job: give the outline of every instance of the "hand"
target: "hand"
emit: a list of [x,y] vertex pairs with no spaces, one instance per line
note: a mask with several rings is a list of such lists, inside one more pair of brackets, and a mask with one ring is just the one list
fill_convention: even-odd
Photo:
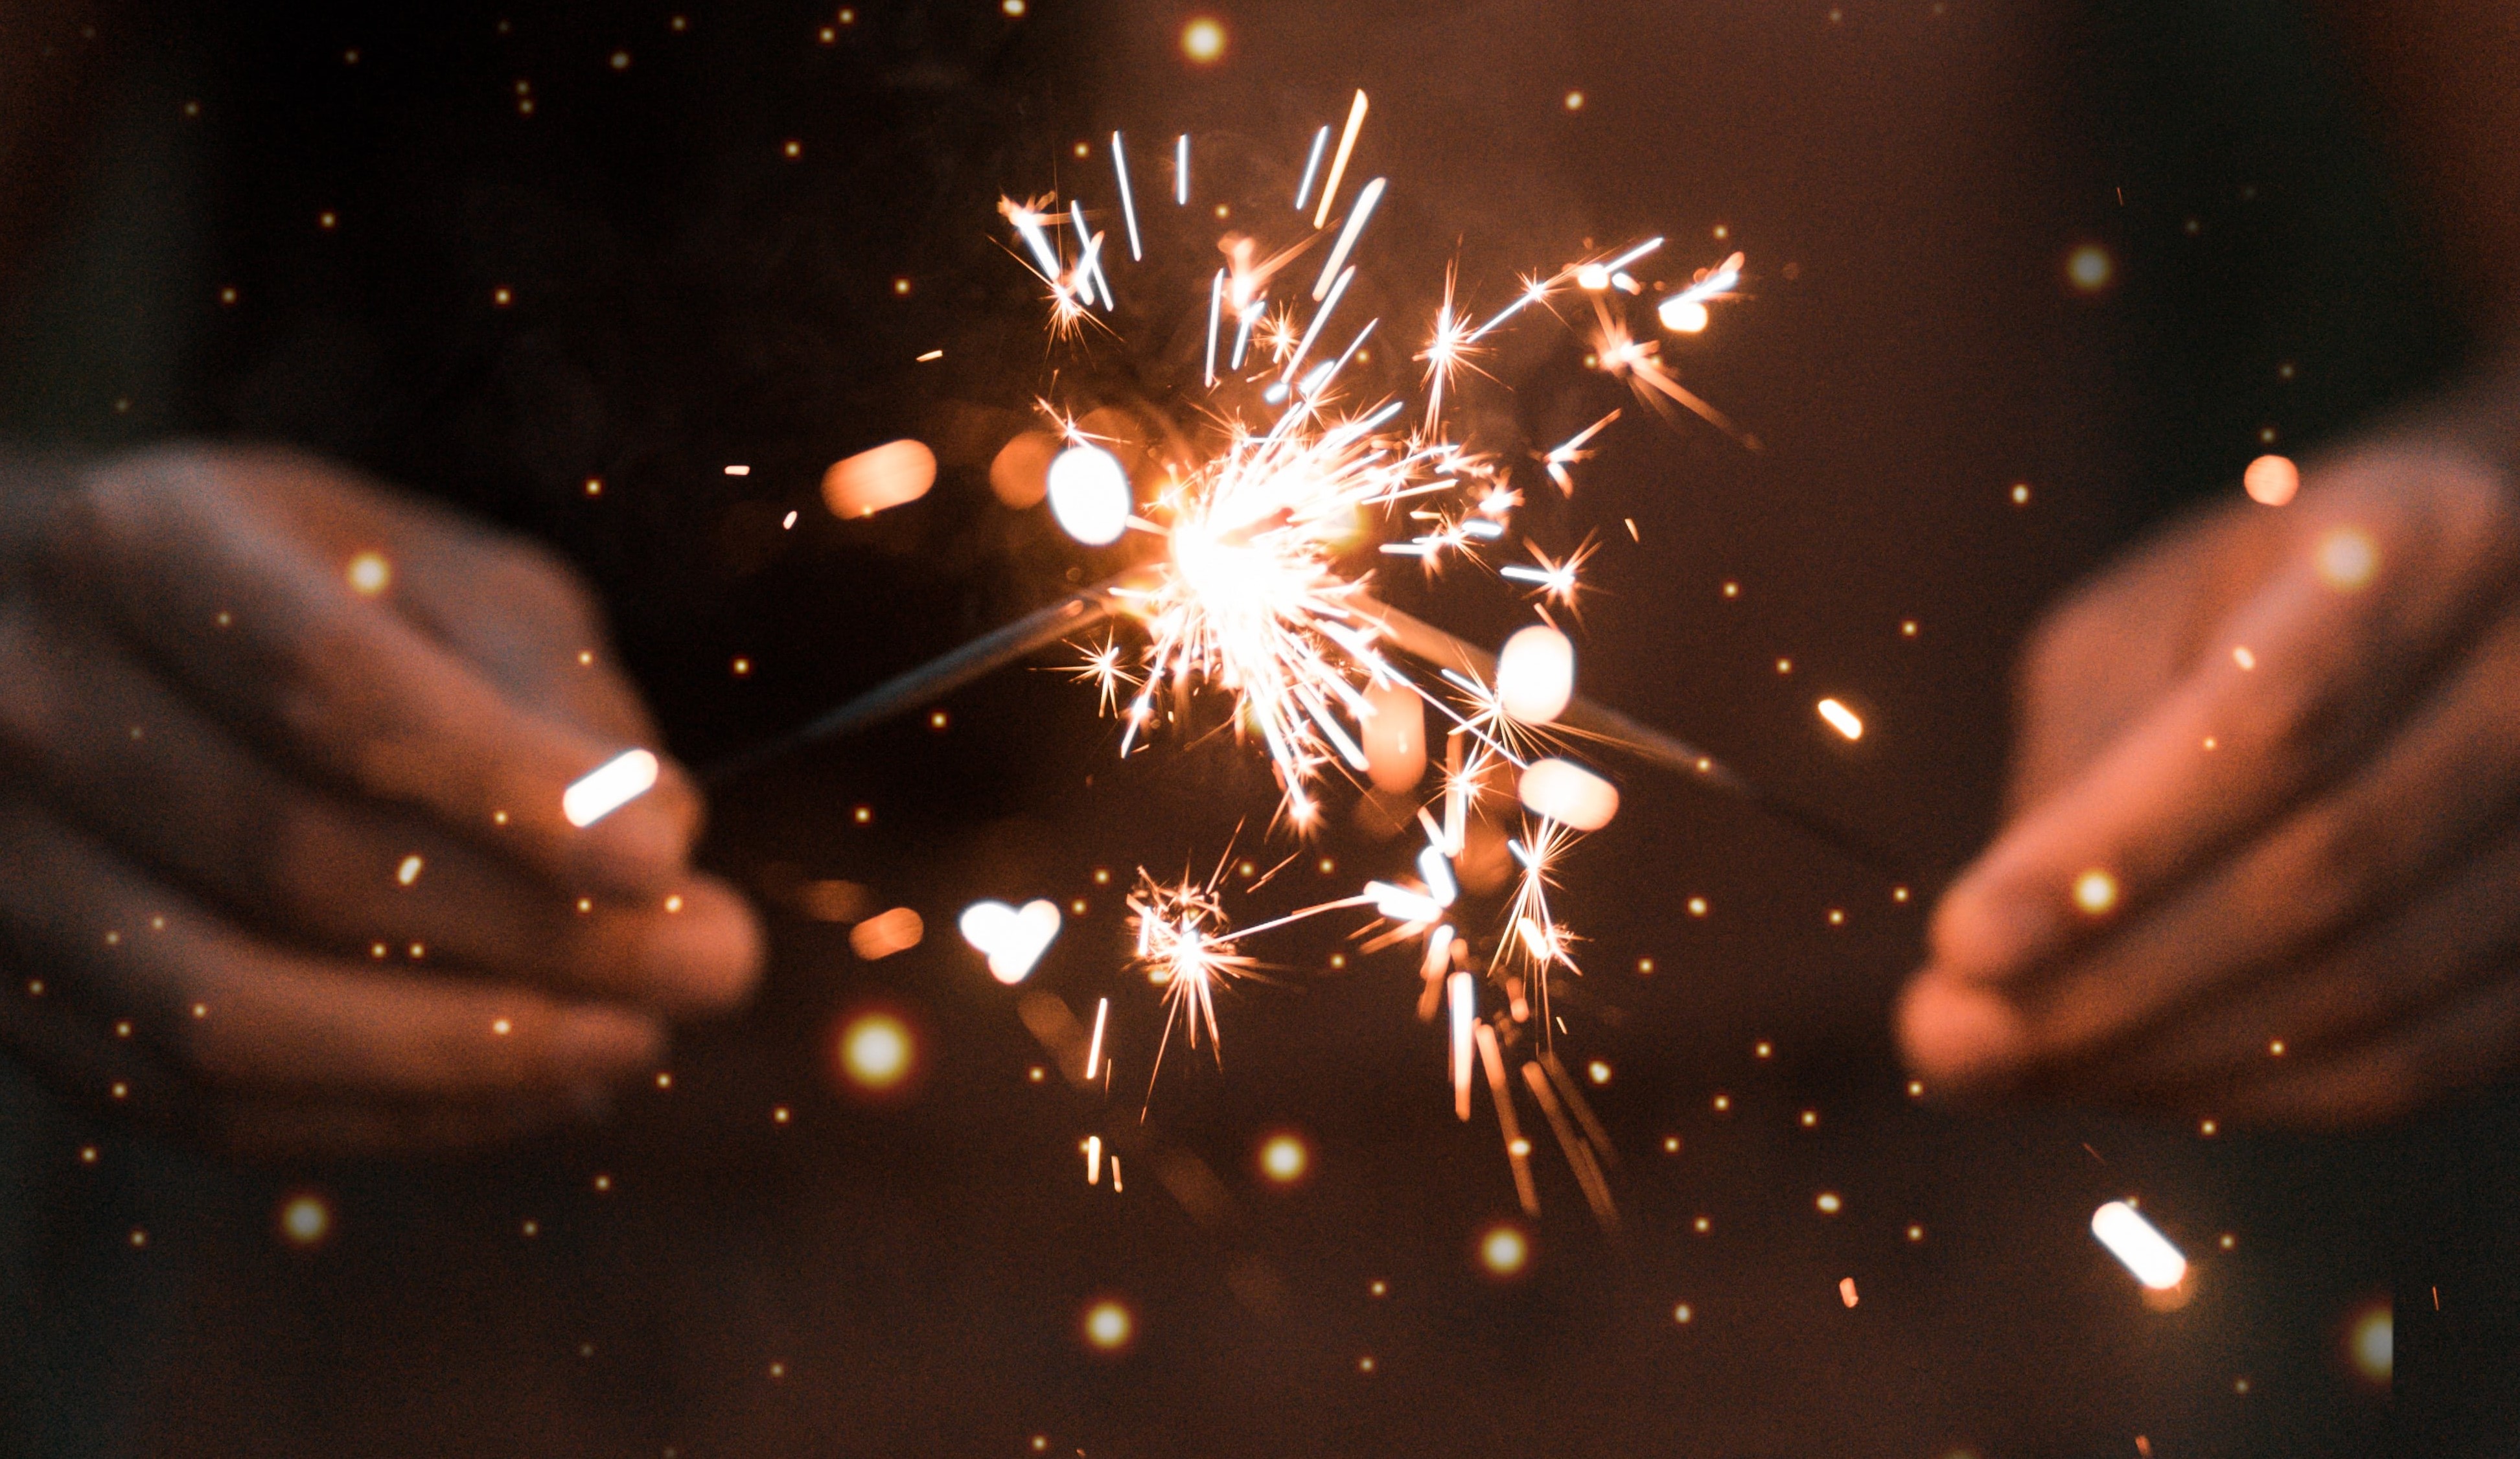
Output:
[[1949,1092],[2056,1095],[2228,1120],[2321,1126],[2371,1123],[2520,1066],[2520,507],[2505,476],[2445,428],[2361,449],[2310,473],[2298,499],[2282,508],[2237,503],[2173,533],[2097,579],[2043,627],[2026,658],[2012,821],[1936,908],[1927,965],[1906,993],[1899,1033],[1920,1078]]
[[670,766],[651,792],[582,830],[562,815],[562,789],[620,751],[657,739],[632,690],[607,659],[596,610],[571,575],[536,550],[298,455],[179,447],[68,469],[0,465],[0,733],[13,772],[0,785],[0,917],[10,980],[0,987],[0,1039],[68,1092],[253,1150],[338,1151],[466,1143],[524,1131],[599,1108],[609,1084],[655,1069],[671,1015],[726,1008],[746,995],[759,963],[758,930],[734,891],[687,866],[700,810],[690,781]]

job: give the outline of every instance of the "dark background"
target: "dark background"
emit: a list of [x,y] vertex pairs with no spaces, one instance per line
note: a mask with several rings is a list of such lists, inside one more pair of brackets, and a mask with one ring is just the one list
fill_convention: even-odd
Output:
[[[0,1107],[0,1425],[25,1454],[1229,1454],[2122,1455],[2509,1450],[2511,1114],[2500,1099],[2356,1140],[2146,1127],[2066,1111],[1971,1115],[1910,1099],[1883,1030],[1931,896],[1997,818],[2010,651],[2043,601],[2151,519],[2232,484],[2266,431],[2304,451],[2453,367],[2460,349],[2316,35],[2281,4],[1355,3],[1328,6],[869,0],[850,22],[803,4],[127,9],[91,40],[100,87],[64,236],[8,317],[6,417],[17,437],[103,446],[187,430],[296,440],[558,543],[597,579],[676,753],[701,765],[1054,596],[1102,563],[992,498],[957,428],[1023,408],[1049,377],[1034,285],[1002,247],[998,194],[1107,189],[1106,132],[1131,128],[1153,247],[1143,273],[1114,266],[1136,345],[1088,347],[1080,386],[1167,397],[1207,239],[1147,181],[1177,130],[1253,217],[1360,85],[1374,103],[1353,176],[1394,181],[1366,252],[1393,325],[1423,318],[1448,258],[1492,306],[1523,270],[1615,239],[1665,232],[1671,270],[1748,250],[1751,294],[1672,358],[1766,448],[1630,412],[1568,504],[1533,508],[1544,544],[1602,536],[1581,641],[1586,687],[1894,848],[1915,895],[1732,804],[1632,773],[1623,817],[1569,862],[1563,912],[1591,940],[1563,1048],[1615,1069],[1597,1100],[1623,1155],[1619,1234],[1597,1228],[1543,1135],[1532,1270],[1506,1285],[1479,1276],[1470,1246],[1514,1201],[1489,1116],[1455,1125],[1406,953],[1328,964],[1339,929],[1317,923],[1270,945],[1286,971],[1229,999],[1223,1066],[1177,1058],[1136,1130],[1157,1013],[1123,964],[1122,882],[1245,850],[1268,864],[1266,774],[1228,744],[1120,759],[1088,690],[1043,671],[1001,674],[922,721],[802,755],[721,791],[709,860],[765,897],[775,965],[753,1011],[683,1039],[670,1090],[632,1089],[596,1128],[460,1161],[236,1170],[65,1107],[10,1077]],[[1123,1083],[1107,1099],[1027,1075],[1050,1060],[950,925],[976,896],[1086,900],[1032,981],[1083,1015],[1111,995]],[[1467,408],[1507,441],[1555,441],[1621,398],[1546,328],[1523,332]],[[928,499],[866,522],[832,520],[813,489],[831,460],[904,432],[938,439],[949,468]],[[872,1000],[911,1016],[927,1057],[915,1099],[852,1104],[830,1073],[831,1030]],[[2093,1205],[2132,1193],[2199,1263],[2192,1302],[2156,1313],[2086,1232]],[[847,878],[926,915],[925,945],[875,965],[779,893],[799,878]],[[1259,916],[1397,869],[1404,849],[1340,820],[1271,887],[1232,903]],[[2342,1359],[2349,1316],[2394,1290],[2407,1358],[2395,1400],[2357,1386]],[[1511,599],[1463,582],[1393,592],[1477,640],[1505,631]],[[1254,1172],[1256,1141],[1290,1127],[1313,1142],[1315,1175],[1280,1192]],[[1086,1133],[1144,1142],[1123,1194],[1077,1179]],[[278,1205],[307,1189],[332,1202],[335,1235],[307,1252],[274,1234]],[[1077,1317],[1105,1293],[1140,1315],[1128,1355],[1090,1354]],[[1193,12],[1226,22],[1227,61],[1192,68],[1176,41]],[[2117,282],[2086,297],[2061,266],[2086,242],[2111,249]],[[1856,704],[1871,731],[1846,746],[1810,710],[1822,693]]]

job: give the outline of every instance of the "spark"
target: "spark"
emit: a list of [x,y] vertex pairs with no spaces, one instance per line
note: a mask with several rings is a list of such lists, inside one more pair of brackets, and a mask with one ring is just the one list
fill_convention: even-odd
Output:
[[1144,259],[1139,226],[1134,204],[1134,195],[1124,150],[1123,135],[1115,129],[1111,139],[1112,161],[1121,199],[1132,261]]
[[1355,94],[1313,222],[1316,231],[1326,227],[1328,216],[1369,110],[1367,93],[1361,89]]
[[1325,124],[1316,133],[1293,203],[1294,210],[1300,214],[1309,203],[1312,190],[1331,130]]
[[[1682,404],[1730,430],[1730,423],[1670,376],[1653,340],[1638,341],[1627,315],[1655,305],[1630,269],[1664,245],[1656,236],[1523,277],[1514,297],[1481,320],[1450,269],[1420,351],[1423,404],[1356,383],[1383,319],[1334,315],[1360,297],[1360,243],[1392,185],[1368,179],[1329,231],[1371,104],[1357,91],[1334,148],[1327,125],[1314,132],[1293,204],[1311,232],[1290,242],[1236,231],[1216,241],[1224,262],[1208,272],[1203,338],[1189,297],[1177,326],[1199,353],[1205,406],[1196,427],[1148,457],[1136,475],[1069,420],[1044,402],[1066,446],[1052,464],[1051,508],[1081,541],[1147,546],[1134,569],[1105,590],[1122,625],[1070,666],[1119,723],[1122,756],[1153,733],[1229,734],[1263,751],[1281,792],[1272,827],[1306,836],[1324,824],[1328,792],[1375,776],[1376,714],[1407,705],[1420,768],[1440,724],[1446,750],[1434,795],[1417,810],[1425,837],[1408,873],[1353,883],[1358,891],[1238,929],[1222,896],[1231,853],[1204,879],[1160,880],[1142,869],[1127,904],[1137,969],[1159,991],[1162,1014],[1148,1097],[1175,1037],[1219,1058],[1221,991],[1269,976],[1258,940],[1292,923],[1345,909],[1366,922],[1353,933],[1363,953],[1408,944],[1421,971],[1420,1015],[1442,1014],[1456,1114],[1465,1120],[1482,1070],[1523,1211],[1539,1210],[1516,1100],[1536,1101],[1604,1225],[1614,1219],[1602,1172],[1614,1157],[1552,1053],[1552,976],[1578,973],[1576,937],[1551,906],[1559,868],[1579,838],[1616,814],[1617,789],[1557,753],[1573,683],[1573,645],[1552,621],[1525,628],[1491,669],[1458,657],[1409,657],[1365,566],[1405,557],[1429,576],[1460,562],[1489,566],[1550,608],[1574,609],[1594,539],[1553,556],[1518,530],[1525,494],[1497,456],[1448,434],[1488,337],[1517,319],[1563,328],[1551,299],[1573,288],[1587,294],[1596,366],[1659,409]],[[1017,256],[1049,286],[1051,335],[1063,340],[1117,306],[1084,199],[1000,199]],[[973,939],[1008,982],[1025,975],[1057,930],[1046,905],[986,910]],[[1563,495],[1622,411],[1613,408],[1536,460]],[[1467,874],[1469,847],[1495,827],[1518,868],[1501,892]],[[1144,257],[1124,136],[1113,132],[1110,157],[1131,259]],[[1658,304],[1728,297],[1739,282],[1738,253]],[[1098,1007],[1084,1068],[1107,1071],[1108,998]],[[1277,277],[1316,243],[1325,248],[1312,286],[1286,288]],[[1175,148],[1175,203],[1191,200],[1190,135]],[[1483,1013],[1481,981],[1499,993]]]
[[1585,447],[1601,431],[1620,418],[1622,412],[1615,409],[1545,455],[1542,463],[1552,480],[1570,498],[1573,494],[1573,480],[1565,467],[1591,459],[1595,453]]
[[1311,295],[1317,302],[1322,300],[1366,226],[1385,191],[1387,179],[1376,177],[1369,182],[1360,193],[1354,209],[1349,216],[1337,239]]
[[1218,892],[1232,859],[1230,850],[1206,882],[1161,883],[1141,868],[1137,886],[1127,900],[1135,942],[1135,962],[1162,992],[1165,1021],[1149,1087],[1177,1024],[1192,1049],[1197,1049],[1203,1029],[1212,1056],[1220,1049],[1214,999],[1219,986],[1253,975],[1262,964],[1237,948],[1241,939],[1262,934],[1326,911],[1358,905],[1365,899],[1347,899],[1314,906],[1241,931],[1231,928]]
[[1536,546],[1526,545],[1537,565],[1507,564],[1498,569],[1500,576],[1511,580],[1533,584],[1543,598],[1570,608],[1574,607],[1579,588],[1578,573],[1596,548],[1589,540],[1562,559],[1555,559]]
[[1427,366],[1425,377],[1428,399],[1424,431],[1431,437],[1439,432],[1446,390],[1461,370],[1468,367],[1471,351],[1467,320],[1457,312],[1455,304],[1457,264],[1447,268],[1443,298],[1426,348],[1415,358]]
[[1627,378],[1641,401],[1659,410],[1668,410],[1668,403],[1683,406],[1736,440],[1748,442],[1743,432],[1725,415],[1701,397],[1682,386],[1659,359],[1659,342],[1635,339],[1625,321],[1596,299],[1596,329],[1592,337],[1597,368],[1612,376]]

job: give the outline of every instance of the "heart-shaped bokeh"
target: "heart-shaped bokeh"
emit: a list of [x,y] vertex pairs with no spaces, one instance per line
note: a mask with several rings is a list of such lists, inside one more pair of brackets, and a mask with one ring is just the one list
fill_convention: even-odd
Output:
[[1036,899],[1018,909],[999,901],[983,901],[967,907],[959,919],[959,928],[968,943],[986,957],[989,970],[999,981],[1010,986],[1024,981],[1060,929],[1061,914],[1055,903]]

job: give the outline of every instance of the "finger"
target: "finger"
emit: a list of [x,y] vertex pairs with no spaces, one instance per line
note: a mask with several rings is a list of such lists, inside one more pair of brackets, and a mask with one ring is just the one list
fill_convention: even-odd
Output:
[[257,1161],[425,1156],[516,1141],[588,1120],[603,1109],[562,1096],[520,1096],[492,1103],[438,1103],[392,1105],[229,1100],[213,1105],[202,1136],[235,1158]]
[[[2047,618],[2022,655],[2015,759],[2008,777],[2007,810],[2017,816],[2068,784],[2188,675],[2199,629],[2228,615],[2279,549],[2273,530],[2280,523],[2266,515],[2218,512],[2183,525],[2076,591],[2069,600]],[[2200,563],[2215,581],[2199,583]]]
[[[2039,980],[1998,984],[1934,970],[1935,989],[1910,1003],[1912,1039],[1926,1074],[1940,1083],[1962,1083],[2035,1077],[2044,1066],[2104,1056],[2109,1046],[2146,1034],[2217,990],[2297,964],[2382,906],[2404,899],[2446,859],[2474,842],[2520,796],[2520,752],[2509,728],[2520,719],[2520,616],[2504,616],[2365,767],[2206,871],[2161,895],[2112,934]],[[1942,1037],[1948,1028],[1967,1031],[1964,1041]]]
[[563,987],[640,998],[674,1011],[723,1008],[746,995],[759,964],[759,936],[748,911],[724,884],[695,876],[666,895],[627,904],[569,895],[515,862],[451,836],[414,814],[366,806],[280,774],[117,646],[22,600],[0,611],[0,659],[13,667],[0,681],[0,740],[39,773],[57,809],[177,881],[296,940],[344,951],[420,943],[455,964]]
[[245,1159],[291,1159],[419,1154],[508,1141],[605,1113],[605,1104],[568,1093],[525,1093],[494,1101],[389,1104],[239,1098],[206,1089],[156,1049],[55,995],[28,995],[0,996],[0,1039],[51,1087],[84,1108],[131,1120],[138,1126],[200,1140]]
[[[2498,483],[2465,460],[2397,455],[2343,465],[2314,499],[2267,586],[2222,622],[2202,646],[2194,672],[2073,782],[2018,820],[1942,901],[1932,927],[1932,968],[1946,977],[1991,981],[2017,976],[2193,873],[2200,862],[2272,816],[2385,722],[2404,688],[2508,586],[2515,534]],[[2405,490],[2409,475],[2420,475],[2424,490]]]
[[2233,1121],[2329,1128],[2364,1126],[2397,1118],[2448,1095],[2485,1083],[2520,1066],[2520,980],[2507,965],[2471,995],[2432,1010],[2411,1024],[2394,1028],[2372,1042],[2318,1059],[2295,1062],[2215,1101],[2218,1109]]
[[493,841],[565,882],[647,896],[680,874],[698,817],[698,799],[683,773],[668,765],[654,789],[584,829],[570,824],[561,806],[564,788],[626,747],[518,705],[461,658],[393,609],[390,564],[353,585],[363,523],[343,508],[328,559],[299,546],[292,524],[263,499],[304,497],[319,466],[286,457],[236,457],[214,466],[195,457],[173,455],[126,461],[84,481],[61,531],[62,579],[80,592],[103,595],[120,623],[159,662],[231,720],[269,741],[284,755],[339,779],[365,794],[425,810],[464,835]]
[[460,525],[414,537],[407,550],[395,603],[518,703],[539,707],[583,732],[613,742],[653,745],[660,739],[656,727],[614,657],[597,601],[572,571],[543,550],[513,538]]
[[327,1090],[394,1097],[476,1097],[598,1085],[650,1069],[663,1048],[663,1029],[652,1016],[613,1005],[566,1003],[510,985],[462,983],[298,955],[247,938],[52,815],[21,801],[0,801],[0,913],[29,963],[61,969],[61,992],[91,1010],[121,1020],[203,1083],[222,1089]]
[[2372,1039],[2413,1013],[2464,995],[2482,977],[2504,970],[2520,938],[2520,832],[2507,832],[2429,893],[2299,967],[2250,983],[2158,1027],[2133,1047],[2103,1055],[2101,1063],[2069,1075],[2064,1087],[2162,1098],[2177,1093],[2205,1093],[2271,1071],[2270,1059],[2315,1062],[2355,1042]]

